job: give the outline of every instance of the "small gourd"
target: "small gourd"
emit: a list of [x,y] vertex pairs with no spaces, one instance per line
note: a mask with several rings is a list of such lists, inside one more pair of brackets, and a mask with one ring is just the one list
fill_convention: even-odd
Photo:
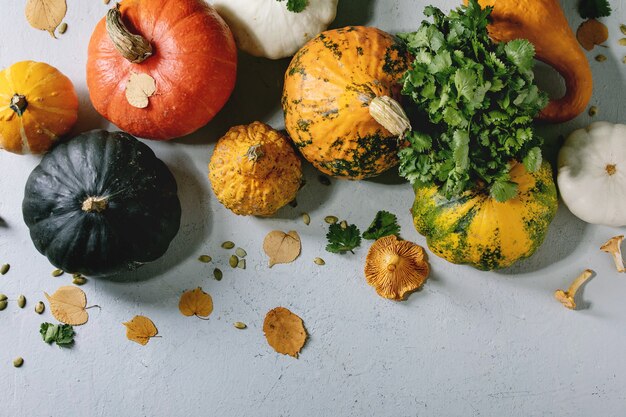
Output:
[[288,10],[288,1],[272,0],[208,0],[226,21],[234,34],[238,47],[242,50],[254,56],[276,59],[290,57],[308,41],[327,28],[336,16],[338,0],[316,0],[308,1],[304,10],[298,12]]
[[269,126],[260,122],[255,122],[251,124],[233,127],[217,143],[209,164],[209,177],[216,196],[224,206],[236,214],[241,215],[270,216],[282,207],[294,200],[302,182],[301,163],[287,138]]
[[78,113],[78,99],[73,84],[68,78],[55,68],[45,63],[29,61],[23,61],[13,65],[0,72],[0,148],[16,154],[41,154],[46,152],[58,139],[69,131],[77,121]]
[[626,226],[626,125],[603,122],[595,122],[586,128],[574,131],[567,139],[559,152],[558,163],[558,175],[557,179],[561,196],[565,204],[575,216],[588,223],[599,224],[616,227]]

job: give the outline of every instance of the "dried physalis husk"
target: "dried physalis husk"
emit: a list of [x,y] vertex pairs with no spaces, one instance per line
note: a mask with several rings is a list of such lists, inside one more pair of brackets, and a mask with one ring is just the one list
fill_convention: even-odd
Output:
[[599,45],[607,41],[608,37],[608,28],[602,23],[594,19],[589,19],[580,25],[577,31],[576,36],[581,46],[589,51],[593,49],[595,45]]
[[279,231],[272,231],[265,237],[263,245],[264,252],[269,256],[269,268],[276,264],[292,263],[300,254],[301,250],[301,241],[297,232],[293,231],[286,233]]
[[149,104],[149,99],[156,91],[156,83],[153,77],[144,73],[132,73],[128,82],[127,82],[125,94],[128,101],[133,107],[140,108],[146,108]]
[[66,0],[28,0],[26,4],[25,14],[28,21],[31,26],[37,29],[46,31],[56,38],[55,31],[65,17],[67,10]]
[[299,353],[306,341],[307,337],[307,333],[304,327],[302,319],[284,307],[277,307],[267,313],[264,321],[263,330],[269,344],[276,352],[297,358]]
[[152,321],[148,318],[144,316],[136,316],[128,322],[123,323],[127,330],[126,334],[128,339],[142,345],[146,345],[152,337],[154,337],[158,334],[158,330]]
[[210,295],[202,290],[199,286],[198,288],[184,292],[181,297],[179,303],[179,309],[182,314],[186,316],[196,316],[202,318],[208,317],[213,312],[213,303]]
[[75,326],[85,324],[88,320],[88,314],[86,310],[87,301],[85,293],[79,288],[74,286],[64,286],[59,288],[56,292],[51,295],[43,292],[48,301],[50,306],[50,310],[53,316],[59,321],[63,323]]

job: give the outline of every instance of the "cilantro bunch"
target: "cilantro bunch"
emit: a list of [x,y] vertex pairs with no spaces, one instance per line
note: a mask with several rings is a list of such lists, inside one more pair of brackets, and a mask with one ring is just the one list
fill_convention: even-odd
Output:
[[411,145],[400,151],[400,174],[416,185],[436,184],[442,187],[442,194],[449,198],[480,185],[488,188],[491,195],[499,201],[505,201],[517,195],[517,184],[511,181],[509,173],[511,160],[522,162],[532,173],[540,167],[542,139],[535,135],[532,120],[549,101],[533,82],[534,46],[526,40],[516,40],[506,43],[495,44],[489,38],[487,28],[491,7],[482,9],[476,0],[470,0],[469,5],[454,10],[447,16],[438,8],[429,5],[424,12],[433,22],[424,21],[417,31],[400,35],[415,60],[403,78],[403,94],[410,97],[426,120],[419,131],[410,132],[407,138]]

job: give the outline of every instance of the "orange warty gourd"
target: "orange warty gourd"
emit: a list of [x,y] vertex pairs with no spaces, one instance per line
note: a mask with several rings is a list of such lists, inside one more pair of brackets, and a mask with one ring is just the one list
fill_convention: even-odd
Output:
[[[87,68],[87,83],[92,103],[98,112],[122,129],[134,135],[150,139],[167,140],[189,134],[208,123],[226,103],[235,85],[237,58],[236,46],[230,29],[212,7],[200,0],[126,0],[111,11],[97,24],[89,45]],[[154,79],[157,90],[149,97],[147,107],[137,108],[130,104],[126,96],[126,90],[132,74],[146,74]]]
[[217,143],[209,165],[209,177],[216,196],[221,203],[236,214],[241,215],[270,216],[294,199],[302,183],[301,163],[287,138],[267,125],[260,122],[255,122],[249,125],[232,127]]
[[59,137],[67,133],[76,123],[78,115],[78,99],[72,82],[56,68],[44,63],[29,61],[23,61],[15,64],[0,72],[0,148],[16,154],[41,154],[49,150]]
[[529,40],[536,47],[536,58],[551,66],[558,71],[565,80],[566,94],[560,99],[552,100],[539,114],[538,119],[550,122],[564,122],[572,119],[582,113],[588,104],[593,92],[593,78],[587,58],[579,45],[557,0],[478,0],[482,7],[493,6],[492,23],[489,27],[490,35],[495,42],[503,42],[521,38]]
[[361,179],[376,176],[397,164],[398,135],[392,133],[375,120],[370,113],[370,106],[374,99],[388,97],[399,101],[401,96],[399,83],[409,64],[409,58],[403,45],[393,36],[375,28],[367,27],[347,27],[322,33],[304,46],[294,57],[286,73],[282,103],[285,114],[286,129],[304,157],[322,172],[335,177],[350,179]]

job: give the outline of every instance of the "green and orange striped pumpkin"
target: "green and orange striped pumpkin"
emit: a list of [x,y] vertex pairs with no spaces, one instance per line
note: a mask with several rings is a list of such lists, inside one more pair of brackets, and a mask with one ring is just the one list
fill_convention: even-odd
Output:
[[369,113],[369,105],[374,98],[387,96],[399,101],[401,96],[399,82],[410,62],[404,46],[393,36],[375,28],[367,27],[347,27],[340,29],[326,31],[310,41],[295,55],[286,73],[284,91],[282,100],[287,131],[305,158],[321,171],[331,176],[355,180],[376,176],[397,164],[398,138],[378,123]]
[[552,171],[549,163],[544,163],[536,173],[528,173],[522,164],[515,164],[511,171],[511,180],[519,185],[517,196],[503,203],[498,202],[483,190],[469,191],[455,198],[447,199],[439,194],[439,189],[435,186],[417,187],[415,203],[412,210],[415,226],[418,232],[425,236],[430,250],[437,255],[453,263],[470,265],[481,270],[489,270],[506,268],[521,259],[531,256],[543,242],[549,225],[555,216],[557,208],[557,192],[552,176]]

